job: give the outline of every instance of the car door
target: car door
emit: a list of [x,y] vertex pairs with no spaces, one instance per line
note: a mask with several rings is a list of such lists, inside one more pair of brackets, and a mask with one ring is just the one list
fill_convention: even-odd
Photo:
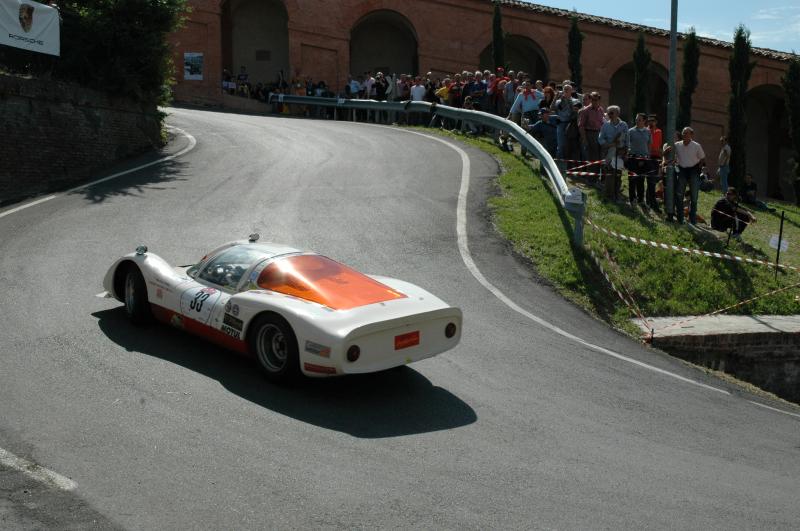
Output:
[[230,299],[236,291],[245,273],[254,263],[263,259],[263,253],[251,245],[237,245],[224,250],[201,265],[195,275],[195,285],[183,293],[181,299],[181,313],[186,317],[199,322],[204,325],[220,331],[238,340],[242,329],[241,320],[237,319],[238,307],[229,305]]

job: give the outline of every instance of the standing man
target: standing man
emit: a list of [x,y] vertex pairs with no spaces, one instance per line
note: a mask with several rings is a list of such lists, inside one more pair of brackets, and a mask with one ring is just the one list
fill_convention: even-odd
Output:
[[573,89],[571,85],[567,84],[563,86],[559,97],[555,99],[550,110],[554,111],[558,119],[557,131],[558,137],[558,141],[557,154],[558,158],[563,159],[567,148],[566,143],[566,129],[571,119],[574,112],[573,106],[580,102],[572,97],[573,93]]
[[625,157],[628,146],[628,126],[620,117],[620,106],[612,105],[607,108],[608,121],[603,124],[598,135],[598,143],[605,152],[605,161],[608,171],[605,178],[604,189],[605,197],[610,200],[617,200],[621,185],[620,179],[621,171],[625,164]]
[[730,170],[729,164],[731,155],[731,148],[725,135],[720,138],[721,149],[718,158],[718,172],[721,188],[724,192],[728,190],[728,178]]
[[[427,89],[423,83],[421,77],[417,76],[414,81],[414,85],[410,89],[410,96],[412,101],[424,101]],[[410,113],[410,125],[419,125],[422,118],[421,113],[417,112]]]
[[603,124],[605,111],[600,104],[601,95],[597,92],[591,92],[590,97],[590,104],[582,108],[579,114],[578,123],[580,136],[582,144],[586,147],[587,159],[592,162],[601,160],[600,147],[598,143],[598,134]]
[[[676,205],[683,205],[683,198],[688,184],[690,191],[689,224],[695,225],[699,188],[699,176],[701,171],[705,166],[705,154],[700,144],[693,140],[694,132],[692,128],[687,126],[681,131],[682,141],[675,144],[675,158],[678,168],[678,180],[674,200]],[[676,212],[679,224],[684,222],[684,208],[678,207]]]
[[651,143],[649,152],[651,160],[651,170],[654,174],[653,178],[647,177],[647,189],[646,193],[647,203],[655,212],[660,213],[661,211],[656,198],[656,190],[660,177],[658,169],[661,163],[662,155],[663,135],[662,131],[657,124],[657,117],[654,113],[648,116],[648,125],[651,135]]
[[[629,194],[629,200],[632,207],[637,202],[640,206],[644,204],[644,183],[646,178],[649,184],[650,179],[656,180],[657,176],[652,175],[652,168],[650,156],[651,136],[651,131],[646,125],[646,115],[642,113],[637,113],[635,127],[628,130],[629,157],[627,161]],[[652,204],[648,196],[648,207],[655,203],[655,182],[652,186],[653,190]],[[648,190],[652,187],[648,186]]]

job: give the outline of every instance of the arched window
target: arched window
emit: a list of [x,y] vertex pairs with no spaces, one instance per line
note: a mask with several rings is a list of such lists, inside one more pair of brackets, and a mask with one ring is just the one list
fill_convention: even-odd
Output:
[[[631,113],[633,103],[635,68],[632,62],[619,68],[612,76],[609,105],[617,105],[621,107],[621,116],[630,126],[634,119]],[[659,124],[665,124],[667,116],[668,73],[665,67],[657,63],[651,63],[648,76],[648,99],[646,113],[657,115]]]
[[[547,58],[541,47],[532,39],[518,35],[510,35],[505,38],[505,51],[504,56],[507,68],[517,72],[521,70],[531,75],[532,82],[539,79],[547,83],[548,79],[549,66]],[[481,52],[479,60],[481,70],[489,70],[494,72],[491,43]]]
[[792,147],[789,135],[789,127],[782,86],[774,85],[761,85],[748,91],[746,109],[747,132],[746,137],[746,157],[747,171],[751,173],[758,186],[759,195],[783,199],[793,198],[794,194],[788,161],[792,156]]
[[228,0],[222,7],[222,34],[223,68],[228,69],[235,77],[240,71],[242,66],[246,67],[250,82],[254,84],[260,82],[267,84],[276,82],[282,69],[288,81],[291,75],[289,68],[288,17],[285,6],[281,0]]
[[415,29],[408,19],[395,11],[379,10],[370,13],[360,19],[351,29],[350,50],[350,74],[357,76],[369,71],[374,75],[378,71],[388,74],[418,74],[418,41]]

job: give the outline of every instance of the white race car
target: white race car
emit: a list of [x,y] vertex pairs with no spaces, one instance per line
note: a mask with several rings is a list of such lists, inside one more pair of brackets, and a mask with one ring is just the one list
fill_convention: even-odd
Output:
[[122,301],[131,320],[140,325],[156,319],[201,336],[229,349],[254,356],[268,379],[278,381],[290,379],[302,373],[308,376],[324,376],[381,371],[431,357],[455,347],[461,338],[462,313],[418,286],[395,279],[365,275],[324,256],[282,245],[259,242],[255,233],[247,240],[230,242],[210,252],[197,265],[173,267],[143,246],[116,261],[103,279],[105,295]]

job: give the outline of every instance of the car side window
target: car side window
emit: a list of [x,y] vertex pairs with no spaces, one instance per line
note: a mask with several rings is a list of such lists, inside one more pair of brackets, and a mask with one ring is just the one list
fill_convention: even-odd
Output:
[[216,285],[231,289],[235,289],[247,269],[256,261],[263,258],[263,253],[260,251],[247,246],[235,246],[224,251],[203,266],[197,273],[197,278]]

